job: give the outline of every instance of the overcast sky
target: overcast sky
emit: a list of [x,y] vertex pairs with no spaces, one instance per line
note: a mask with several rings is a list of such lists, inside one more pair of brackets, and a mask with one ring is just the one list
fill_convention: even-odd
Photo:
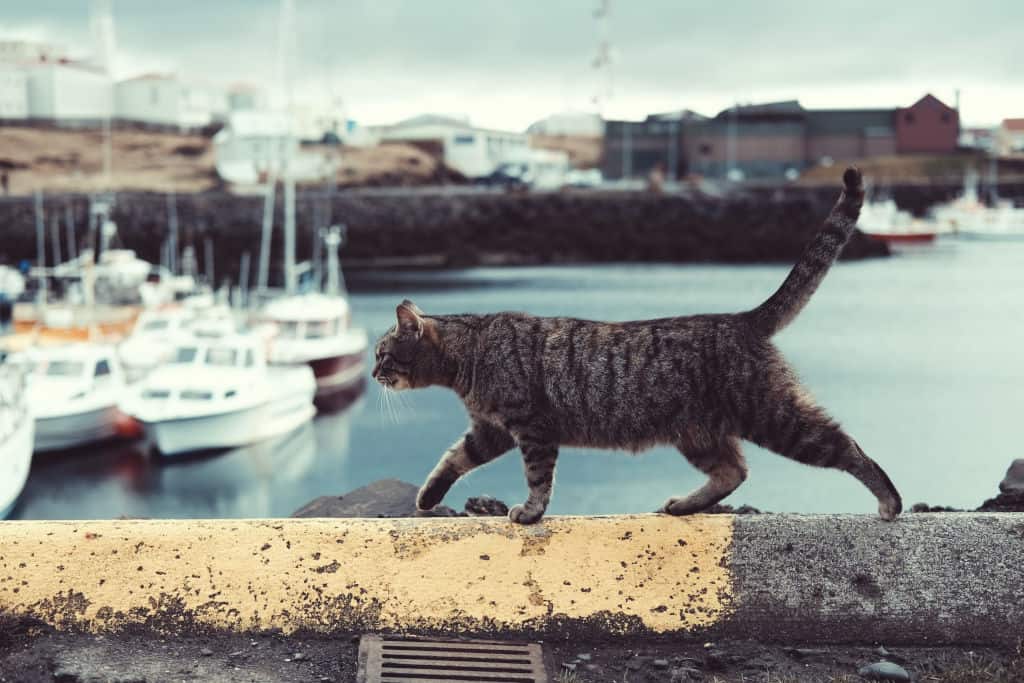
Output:
[[[880,107],[908,105],[928,91],[952,105],[956,88],[960,88],[963,119],[969,125],[995,123],[1005,117],[1024,116],[1024,1],[962,0],[835,2],[735,0],[611,0],[609,35],[613,47],[612,96],[603,106],[605,116],[639,118],[649,112],[688,108],[712,115],[735,101],[798,100],[810,107]],[[422,112],[465,113],[477,124],[520,129],[551,112],[595,109],[592,97],[603,89],[590,64],[597,52],[598,26],[593,17],[596,0],[296,0],[294,88],[298,99],[342,98],[350,116],[363,123],[384,123]],[[277,88],[278,0],[113,0],[117,42],[116,71],[119,78],[146,71],[175,71],[187,78],[222,83],[245,81]],[[0,0],[0,37],[40,39],[64,44],[77,56],[92,51],[88,0]]]

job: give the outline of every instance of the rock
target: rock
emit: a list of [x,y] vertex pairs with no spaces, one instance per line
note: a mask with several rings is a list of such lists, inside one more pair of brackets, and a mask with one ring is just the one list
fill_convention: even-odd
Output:
[[1015,493],[1024,494],[1024,457],[1013,461],[1008,469],[1004,478],[999,485],[999,489],[1003,494]]
[[374,518],[385,518],[431,516],[459,516],[457,512],[445,506],[438,506],[432,511],[424,513],[417,510],[415,503],[419,488],[412,484],[395,479],[378,480],[342,496],[323,496],[315,499],[290,515],[295,518],[342,518],[351,517]]
[[891,653],[881,644],[875,651],[876,654],[884,659],[889,657]]
[[472,497],[467,500],[464,507],[465,512],[472,516],[496,516],[503,517],[508,515],[509,509],[505,503],[490,496],[481,496],[477,497]]
[[669,661],[666,659],[655,659],[652,663],[653,667],[661,669],[667,669],[669,665]]
[[570,671],[576,671],[577,667],[575,663],[564,662],[562,665],[563,670]]
[[626,668],[633,671],[639,671],[643,666],[643,661],[637,658],[633,658],[626,662]]
[[576,659],[580,661],[587,662],[591,661],[592,657],[591,655],[587,653],[582,653],[584,654],[577,654]]
[[957,512],[962,511],[955,508],[947,506],[931,506],[924,502],[915,503],[911,508],[910,511],[914,513],[924,513],[947,512]]
[[859,675],[870,680],[887,681],[911,681],[910,674],[901,666],[892,662],[883,661],[862,667],[858,671]]
[[979,512],[1024,512],[1024,493],[1011,492],[1009,493],[1002,493],[994,498],[986,500],[977,510]]
[[292,660],[295,661],[302,661],[308,658],[306,656],[304,653],[298,652],[293,655]]
[[207,648],[202,648],[200,651],[200,655],[206,657],[211,656],[213,655],[213,651],[211,649]]
[[805,648],[787,648],[785,653],[796,659],[804,659],[811,658],[823,655],[827,653],[827,651],[823,649]]

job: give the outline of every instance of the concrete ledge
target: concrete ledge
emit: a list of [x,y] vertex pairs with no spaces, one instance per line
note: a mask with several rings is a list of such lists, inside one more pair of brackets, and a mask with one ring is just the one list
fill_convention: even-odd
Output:
[[837,643],[883,640],[888,644],[1013,643],[1024,618],[1024,516],[1011,514],[911,514],[892,524],[861,516],[695,516],[554,517],[535,527],[519,527],[499,518],[363,520],[8,522],[0,524],[0,614],[36,619],[59,628],[98,632],[140,628],[165,633],[185,633],[211,629],[333,633],[383,631],[561,636],[578,635],[687,635]]

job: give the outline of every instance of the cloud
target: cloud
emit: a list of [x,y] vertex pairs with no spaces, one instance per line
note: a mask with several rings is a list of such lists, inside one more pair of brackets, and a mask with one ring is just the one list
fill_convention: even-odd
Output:
[[[1018,26],[1024,25],[1024,2],[932,0],[928,5],[872,0],[851,4],[826,4],[795,0],[715,2],[708,0],[613,1],[608,31],[614,48],[614,97],[606,108],[609,115],[639,117],[650,111],[686,107],[712,114],[738,99],[799,99],[818,106],[886,106],[908,104],[930,89],[948,101],[956,87],[963,88],[965,120],[986,122],[1024,113],[1024,93],[1020,87]],[[594,0],[431,0],[296,0],[294,87],[303,98],[343,97],[352,113],[363,121],[377,122],[433,110],[468,113],[478,123],[519,128],[554,110],[593,108],[592,97],[600,88],[598,76],[589,65],[597,50],[598,28],[593,18]],[[183,0],[173,3],[114,0],[121,72],[174,69],[191,78],[225,82],[244,80],[276,88],[279,5],[275,0]],[[87,4],[58,0],[36,0],[5,11],[7,30],[89,43]]]

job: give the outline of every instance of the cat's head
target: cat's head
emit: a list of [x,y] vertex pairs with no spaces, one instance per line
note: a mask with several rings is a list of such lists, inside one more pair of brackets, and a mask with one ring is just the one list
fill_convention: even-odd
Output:
[[373,378],[388,388],[399,390],[422,387],[430,384],[434,369],[438,366],[440,354],[436,324],[427,318],[413,302],[405,300],[396,308],[397,324],[379,339],[375,348],[375,364],[372,373]]

